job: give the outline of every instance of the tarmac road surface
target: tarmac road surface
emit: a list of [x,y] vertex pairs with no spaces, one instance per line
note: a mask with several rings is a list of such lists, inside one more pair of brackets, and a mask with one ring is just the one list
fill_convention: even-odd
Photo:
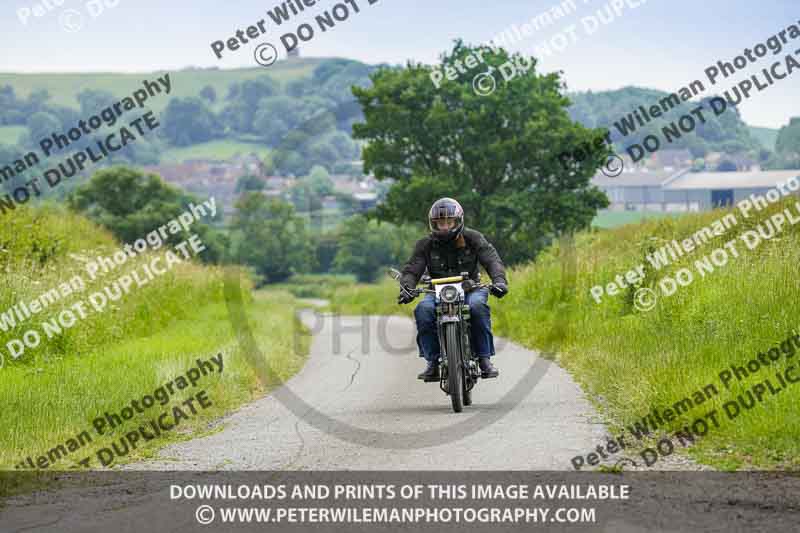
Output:
[[[481,380],[473,391],[473,404],[459,414],[452,412],[450,400],[435,383],[425,383],[415,378],[425,365],[417,353],[414,321],[404,317],[350,316],[320,315],[305,309],[300,316],[314,334],[309,359],[303,369],[283,385],[306,404],[291,410],[278,399],[282,395],[276,392],[248,405],[224,420],[225,429],[214,435],[171,446],[159,454],[166,459],[145,464],[142,468],[176,470],[425,470],[569,470],[571,457],[591,451],[605,434],[601,420],[567,372],[533,352],[505,339],[495,338],[497,354],[493,361],[500,370],[500,378]],[[331,419],[315,427],[306,418],[311,408]],[[349,430],[342,423],[363,430],[347,441]],[[459,453],[449,453],[455,445]],[[325,430],[335,424],[336,431]],[[452,435],[455,424],[462,423]]]

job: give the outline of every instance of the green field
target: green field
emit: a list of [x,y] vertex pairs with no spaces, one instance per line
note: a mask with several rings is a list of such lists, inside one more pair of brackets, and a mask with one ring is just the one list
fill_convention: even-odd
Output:
[[11,146],[16,145],[21,135],[27,131],[27,127],[23,126],[0,126],[0,144],[5,144]]
[[650,211],[606,211],[608,212],[599,213],[592,222],[593,227],[608,229],[617,227],[628,224],[638,223],[644,220],[661,218],[671,216],[680,216],[680,213],[670,213]]
[[[231,84],[264,76],[268,76],[283,86],[290,81],[310,76],[315,68],[327,59],[311,58],[302,58],[289,61],[280,61],[268,69],[260,67],[227,70],[207,69],[187,69],[169,73],[172,87],[169,96],[157,95],[147,101],[146,105],[156,113],[162,112],[171,98],[195,96],[207,85],[216,89],[217,101],[209,107],[215,112],[221,112],[226,104],[226,95]],[[26,97],[34,90],[46,89],[50,94],[49,104],[78,108],[77,94],[85,89],[108,91],[120,98],[127,96],[133,91],[140,88],[144,79],[151,80],[166,74],[160,71],[149,73],[83,73],[79,74],[63,73],[34,74],[0,73],[0,85],[11,85],[19,97]],[[227,160],[236,155],[255,153],[263,159],[269,154],[269,149],[256,139],[223,139],[181,148],[177,147],[168,148],[160,155],[164,163],[180,162],[191,159]],[[26,128],[21,126],[0,126],[0,144],[14,145]]]
[[[47,73],[40,74],[0,73],[0,86],[11,85],[19,96],[26,97],[34,90],[45,89],[51,94],[50,104],[79,108],[76,95],[85,89],[108,91],[118,97],[125,97],[142,86],[143,80],[152,80],[157,77],[162,76],[167,72],[159,71],[144,73]],[[326,60],[313,58],[302,58],[295,60],[278,62],[269,68],[258,67],[243,69],[221,70],[210,69],[169,71],[172,87],[170,95],[165,98],[163,94],[150,99],[146,105],[156,113],[162,112],[171,97],[182,97],[197,96],[202,88],[209,85],[217,91],[217,105],[213,107],[216,112],[222,107],[230,84],[268,75],[281,84],[310,75],[315,67]]]
[[262,144],[230,140],[216,140],[186,147],[174,148],[169,148],[161,154],[161,163],[180,162],[193,159],[220,160],[227,160],[237,155],[248,155],[252,153],[257,154],[262,161],[271,151]]

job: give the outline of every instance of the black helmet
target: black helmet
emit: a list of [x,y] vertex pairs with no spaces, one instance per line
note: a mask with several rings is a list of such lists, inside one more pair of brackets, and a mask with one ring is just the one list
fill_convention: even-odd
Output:
[[463,231],[464,227],[464,211],[460,204],[454,199],[445,197],[438,200],[431,207],[428,215],[430,232],[433,239],[444,242],[453,240],[459,237]]

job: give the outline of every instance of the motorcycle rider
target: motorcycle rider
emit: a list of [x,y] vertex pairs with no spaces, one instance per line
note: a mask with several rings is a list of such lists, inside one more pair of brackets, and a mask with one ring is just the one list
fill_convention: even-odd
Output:
[[[505,268],[496,250],[479,231],[464,227],[464,212],[461,205],[454,199],[446,197],[438,200],[430,208],[428,216],[430,234],[416,242],[413,253],[401,271],[400,283],[407,289],[413,289],[427,268],[432,279],[458,275],[462,272],[469,272],[469,280],[464,282],[466,304],[470,306],[471,320],[471,345],[478,359],[483,378],[497,377],[499,373],[490,361],[490,357],[495,355],[488,298],[489,290],[485,288],[470,290],[478,281],[479,263],[484,266],[492,281],[492,293],[500,299],[508,293],[508,284],[505,274]],[[434,294],[426,293],[424,298],[417,306],[414,312],[417,328],[417,342],[421,356],[427,360],[427,368],[417,377],[427,382],[439,380],[440,343],[438,338]],[[401,290],[398,300],[399,304],[411,303],[412,299]]]

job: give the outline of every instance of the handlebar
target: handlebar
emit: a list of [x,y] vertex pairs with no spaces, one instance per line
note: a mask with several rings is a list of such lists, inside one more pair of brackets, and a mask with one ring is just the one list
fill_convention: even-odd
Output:
[[[415,298],[421,294],[428,293],[435,294],[435,290],[423,288],[419,288],[407,289],[404,285],[400,284],[400,290],[404,293]],[[472,290],[483,288],[487,288],[491,291],[493,284],[489,283],[481,283],[473,286]]]

